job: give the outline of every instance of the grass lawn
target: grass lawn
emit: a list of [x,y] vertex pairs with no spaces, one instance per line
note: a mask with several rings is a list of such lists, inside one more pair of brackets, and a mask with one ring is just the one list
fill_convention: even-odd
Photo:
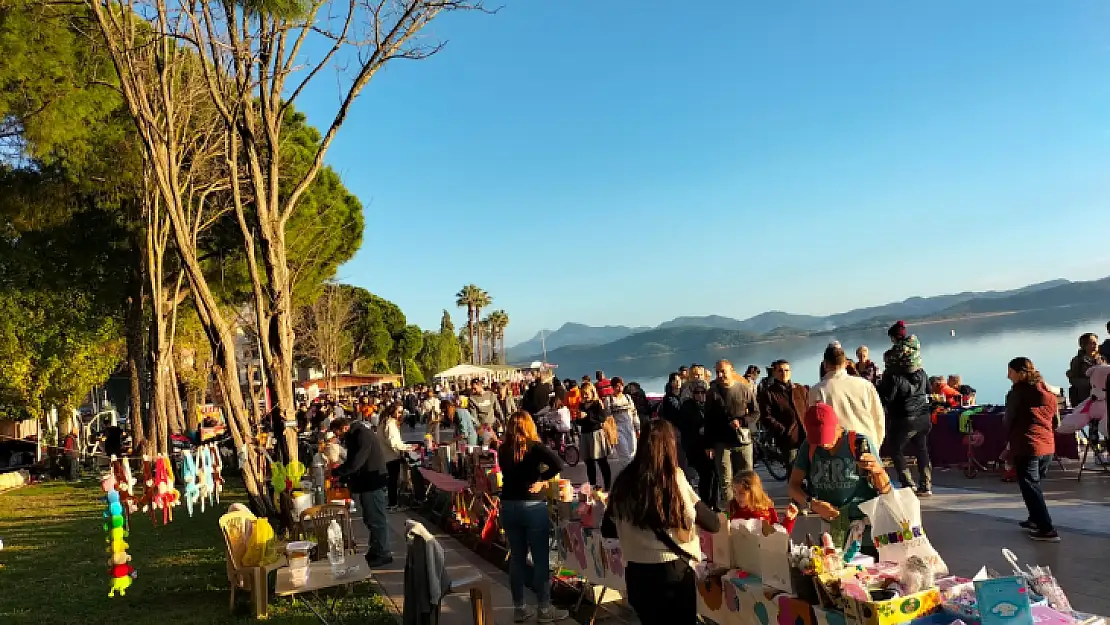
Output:
[[[110,585],[102,513],[105,509],[98,483],[88,478],[77,484],[55,482],[25,487],[0,495],[0,538],[5,546],[0,553],[0,623],[5,625],[21,623],[108,623],[181,625],[250,622],[249,594],[239,593],[236,614],[229,614],[225,551],[217,520],[229,503],[246,499],[233,481],[227,484],[219,507],[189,517],[183,505],[174,509],[174,521],[166,526],[154,526],[147,515],[137,514],[132,518],[128,551],[138,575],[125,597],[108,598]],[[369,583],[356,584],[352,598],[343,601],[345,621],[381,625],[395,622]],[[271,596],[269,623],[318,623],[303,604]]]

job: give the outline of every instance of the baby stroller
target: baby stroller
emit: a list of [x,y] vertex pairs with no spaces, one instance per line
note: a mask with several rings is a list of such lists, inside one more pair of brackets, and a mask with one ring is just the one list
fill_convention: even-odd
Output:
[[581,457],[577,441],[576,431],[573,427],[568,431],[563,431],[553,422],[545,420],[541,426],[541,438],[544,444],[556,452],[567,465],[572,467],[577,465],[580,461]]

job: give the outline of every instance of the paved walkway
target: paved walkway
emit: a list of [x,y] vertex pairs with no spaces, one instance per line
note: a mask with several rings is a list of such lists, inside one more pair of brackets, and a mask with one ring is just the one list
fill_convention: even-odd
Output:
[[[923,520],[931,541],[955,574],[971,577],[984,565],[1004,573],[1010,569],[1000,550],[1009,547],[1024,564],[1049,565],[1077,610],[1110,616],[1110,594],[1107,590],[1105,561],[1110,551],[1110,475],[1090,464],[1081,482],[1076,481],[1078,463],[1068,460],[1063,471],[1055,464],[1044,484],[1048,504],[1063,541],[1057,545],[1032,542],[1016,524],[1027,517],[1017,484],[1001,482],[997,473],[984,472],[974,479],[966,479],[959,470],[936,470],[934,477],[934,498],[922,500]],[[511,603],[506,575],[447,536],[443,539],[450,567],[477,567],[494,581],[494,603],[498,623],[511,623]],[[396,595],[398,609],[403,595],[403,513],[391,516],[396,573],[385,572],[381,577],[389,595]],[[445,605],[443,625],[469,622],[468,600],[451,598]],[[799,539],[820,533],[819,521],[808,517],[799,522],[793,535]],[[771,497],[782,506],[787,500],[785,484],[763,476]],[[565,470],[564,476],[578,483],[585,479],[584,465]],[[623,620],[635,622],[626,612]]]

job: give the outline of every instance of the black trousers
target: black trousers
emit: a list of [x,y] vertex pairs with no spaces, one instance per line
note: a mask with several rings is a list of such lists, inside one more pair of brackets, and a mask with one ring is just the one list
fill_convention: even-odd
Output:
[[[928,435],[931,428],[931,422],[927,420],[922,422],[907,422],[892,424],[887,438],[891,441],[891,456],[902,487],[927,489],[931,488],[932,474],[932,466],[928,449]],[[905,449],[908,445],[917,460],[918,480],[916,484],[906,462]]]
[[388,505],[393,507],[398,505],[398,487],[402,460],[398,459],[386,463],[388,474]]
[[675,561],[659,564],[627,563],[625,572],[628,601],[636,613],[642,625],[693,625],[698,622],[697,609],[697,587],[693,569],[685,561]]

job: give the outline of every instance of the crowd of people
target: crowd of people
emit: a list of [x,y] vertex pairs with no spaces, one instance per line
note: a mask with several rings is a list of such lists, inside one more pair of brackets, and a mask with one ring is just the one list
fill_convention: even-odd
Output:
[[[900,487],[915,489],[919,497],[931,496],[932,476],[928,439],[935,409],[975,404],[975,390],[954,375],[929,378],[925,371],[919,341],[900,321],[887,330],[891,345],[883,354],[881,367],[870,359],[868,347],[860,346],[852,361],[838,342],[829,343],[822,357],[819,382],[811,387],[794,382],[789,360],[775,360],[762,380],[760,368],[751,364],[741,375],[727,359],[717,361],[712,372],[697,363],[670,374],[662,400],[652,403],[639,385],[603,373],[559,381],[547,370],[523,384],[471,380],[468,386],[444,385],[367,393],[345,400],[318,400],[298,411],[298,425],[356,497],[372,536],[367,558],[374,567],[390,562],[385,526],[386,513],[395,507],[404,444],[401,429],[424,423],[433,442],[463,441],[496,449],[502,474],[501,519],[510,548],[510,576],[516,623],[536,617],[542,623],[559,621],[567,614],[551,606],[547,575],[549,522],[544,487],[564,464],[540,433],[577,437],[590,485],[611,492],[602,534],[621,540],[629,601],[643,623],[694,622],[696,587],[690,563],[698,559],[697,527],[716,532],[719,512],[791,528],[802,511],[822,518],[836,541],[859,540],[865,551],[872,550],[868,524],[858,505],[893,488],[878,454],[886,442]],[[1006,370],[1012,385],[1006,401],[1008,451],[1029,516],[1021,525],[1036,541],[1059,542],[1041,487],[1055,450],[1054,425],[1059,415],[1057,396],[1028,358],[1014,358]],[[789,465],[788,504],[780,516],[754,469],[753,435],[762,428]],[[1093,392],[1085,375],[1091,367],[1105,363],[1110,340],[1100,345],[1095,334],[1084,334],[1068,372],[1073,405]],[[524,586],[536,588],[540,604],[534,609],[524,604]],[[916,476],[909,470],[905,452],[916,456]]]

